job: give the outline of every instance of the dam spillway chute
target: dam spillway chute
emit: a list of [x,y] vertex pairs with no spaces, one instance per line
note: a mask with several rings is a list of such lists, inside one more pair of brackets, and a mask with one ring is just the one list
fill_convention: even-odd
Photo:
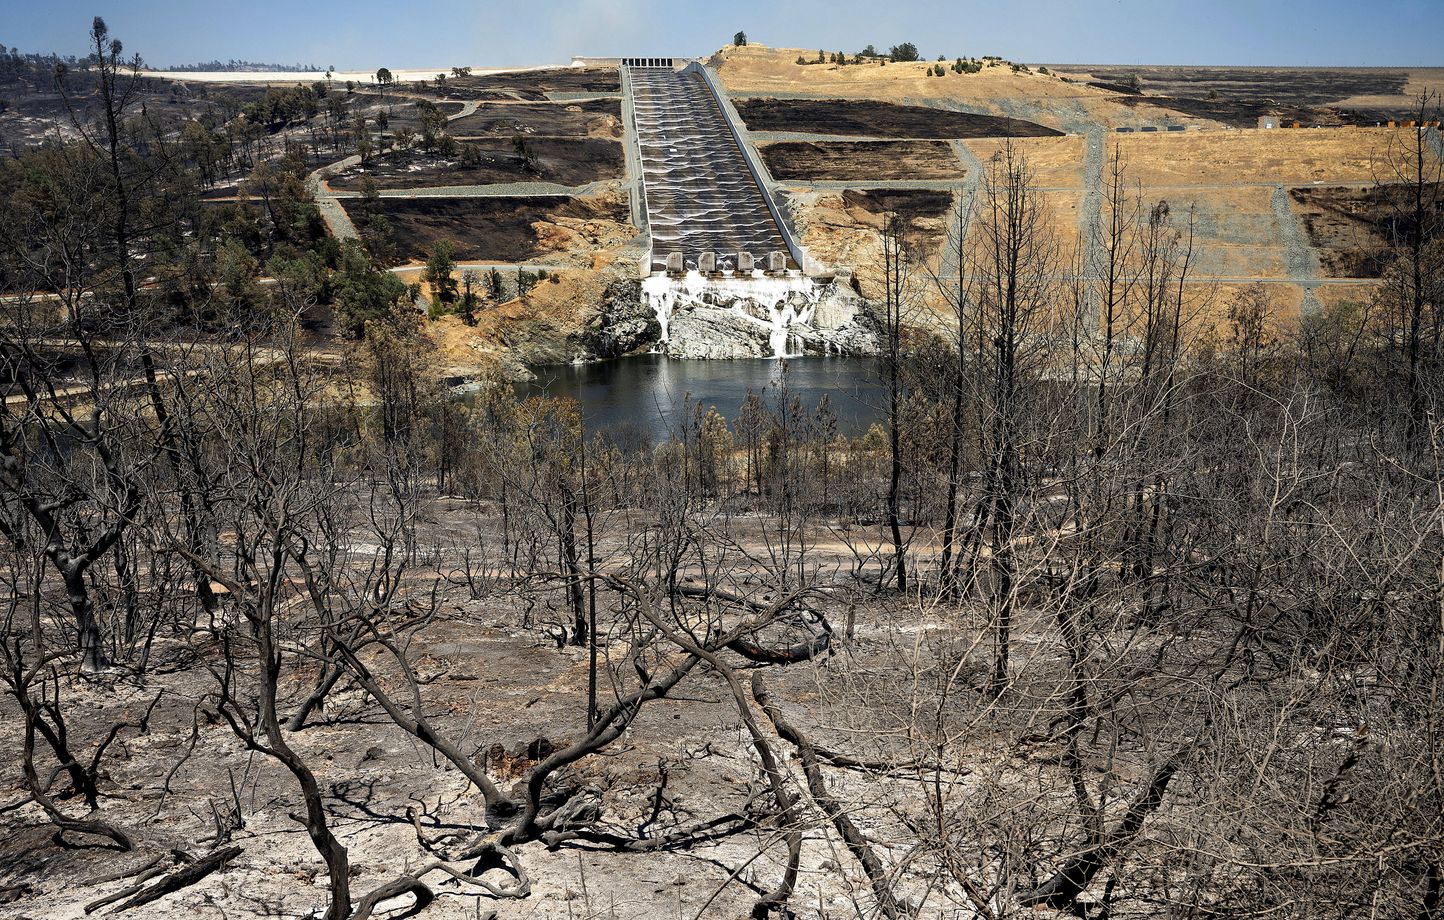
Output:
[[669,59],[628,58],[623,61],[624,79],[640,165],[640,188],[650,243],[642,289],[644,298],[657,316],[664,348],[672,342],[673,316],[680,310],[719,310],[766,329],[772,356],[789,356],[799,340],[796,328],[811,323],[824,288],[808,269],[810,263],[788,229],[767,187],[762,169],[749,152],[710,75],[696,62],[679,68]]

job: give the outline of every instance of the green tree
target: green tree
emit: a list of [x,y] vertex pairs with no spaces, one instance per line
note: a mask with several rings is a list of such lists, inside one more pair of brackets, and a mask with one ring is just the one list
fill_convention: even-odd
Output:
[[353,123],[352,136],[356,153],[361,159],[363,165],[368,164],[374,148],[370,136],[365,115],[358,112]]
[[524,171],[535,171],[535,158],[533,153],[528,146],[524,137],[518,134],[513,137],[513,148],[515,156],[520,160]]
[[235,309],[235,315],[241,316],[258,308],[262,300],[262,292],[258,282],[259,264],[240,242],[228,239],[220,248],[217,254],[217,266],[221,287]]
[[324,257],[320,252],[312,250],[295,257],[277,254],[265,263],[264,275],[275,280],[281,302],[303,304],[309,307],[317,304],[330,303],[334,298],[333,282]]
[[733,45],[739,47],[744,47],[748,45],[748,40],[745,31],[738,31],[733,38]]
[[906,42],[891,47],[888,57],[894,62],[914,62],[920,59],[918,51],[914,43]]
[[[447,122],[447,118],[436,105],[428,100],[421,100],[417,102],[420,130],[420,144],[423,150],[434,151],[440,145],[445,134],[444,130]],[[400,135],[398,131],[398,140]]]
[[454,248],[450,241],[442,239],[436,243],[428,260],[424,275],[425,281],[430,285],[435,299],[441,304],[449,305],[455,301],[457,294],[457,281],[453,276],[456,266],[453,256]]
[[477,271],[473,269],[468,269],[463,272],[462,279],[462,292],[459,312],[462,319],[468,326],[475,325],[476,321],[475,311],[480,299],[479,289],[480,285],[480,277]]
[[408,287],[392,273],[378,269],[365,249],[356,240],[346,240],[342,245],[336,292],[336,303],[338,319],[346,331],[354,337],[360,337],[367,322],[390,319],[399,314],[398,308],[407,301]]

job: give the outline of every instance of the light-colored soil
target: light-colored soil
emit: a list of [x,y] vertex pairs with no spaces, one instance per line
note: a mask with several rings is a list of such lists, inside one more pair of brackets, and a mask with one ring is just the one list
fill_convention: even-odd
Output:
[[1051,127],[1065,127],[1084,118],[1108,124],[1157,123],[1170,120],[1180,123],[1204,123],[1148,106],[1132,109],[1113,102],[1113,94],[1055,76],[1036,73],[1014,73],[1007,64],[985,68],[977,74],[956,74],[949,70],[942,78],[926,74],[936,61],[885,64],[874,62],[855,65],[813,64],[797,65],[797,56],[815,60],[817,49],[773,48],[752,44],[745,47],[725,47],[713,60],[728,91],[736,95],[801,94],[823,97],[875,99],[897,102],[908,100],[958,103],[965,110],[1030,119]]
[[1374,182],[1374,164],[1387,142],[1391,129],[1355,128],[1326,129],[1242,130],[1236,131],[1114,135],[1109,141],[1122,149],[1134,178],[1146,186],[1254,183],[1286,184]]
[[[128,684],[66,687],[69,702],[88,714],[73,726],[87,739],[90,720],[134,718],[163,690],[150,733],[117,746],[109,758],[104,815],[144,841],[142,853],[118,855],[101,847],[59,848],[50,841],[48,826],[32,806],[7,817],[8,838],[0,846],[0,863],[30,879],[35,895],[25,903],[0,906],[0,916],[50,920],[83,920],[85,903],[128,886],[129,880],[87,885],[75,883],[143,862],[170,846],[195,850],[213,833],[210,802],[226,811],[234,782],[244,823],[231,839],[245,850],[230,866],[191,887],[126,915],[141,920],[213,916],[305,915],[326,903],[326,873],[302,828],[291,816],[302,806],[294,779],[272,759],[246,752],[223,723],[199,717],[196,751],[175,773],[169,794],[161,795],[163,776],[187,752],[195,703],[214,687],[204,668],[153,675],[144,688]],[[531,763],[524,748],[538,737],[563,742],[585,729],[586,658],[583,649],[557,649],[540,624],[528,630],[505,608],[456,598],[468,611],[425,632],[412,662],[423,679],[427,714],[450,735],[482,750],[499,743],[507,753],[492,775],[507,784]],[[329,702],[332,723],[315,725],[288,738],[327,790],[333,829],[350,854],[356,896],[410,868],[424,856],[404,815],[408,806],[443,818],[442,829],[464,830],[480,821],[475,793],[454,769],[439,765],[360,693],[342,688]],[[742,805],[754,772],[738,731],[720,729],[730,721],[725,691],[715,677],[702,676],[679,704],[652,707],[611,755],[582,763],[575,778],[606,789],[608,815],[632,828],[646,820],[660,757],[675,765],[667,813],[704,818]],[[617,854],[523,848],[533,895],[515,904],[460,896],[455,886],[425,913],[429,919],[475,918],[478,905],[509,918],[565,918],[615,905],[619,917],[645,918],[676,907],[694,913],[728,878],[718,859],[735,866],[748,858],[749,835],[696,854]],[[751,899],[745,886],[733,884],[714,906],[721,916],[739,915]],[[183,644],[162,638],[156,650],[160,663],[186,650]],[[18,778],[11,763],[0,774],[7,801],[13,798]],[[313,675],[296,672],[284,676],[288,698]],[[2,742],[12,751],[19,745],[7,710]],[[367,655],[366,664],[385,673],[386,661]],[[762,859],[757,872],[777,872],[770,858]],[[688,758],[707,746],[708,757]]]
[[[129,886],[131,878],[102,878],[159,857],[169,866],[171,848],[204,854],[214,843],[218,823],[235,811],[228,841],[244,849],[238,858],[200,882],[125,915],[136,920],[312,916],[326,901],[326,873],[296,814],[303,807],[295,779],[272,759],[244,748],[214,709],[215,675],[196,660],[219,666],[221,646],[202,631],[191,635],[159,634],[144,683],[116,671],[96,681],[62,680],[74,745],[91,745],[112,721],[136,718],[160,694],[147,734],[125,730],[106,756],[100,817],[127,830],[140,842],[139,852],[120,854],[101,846],[57,846],[47,822],[33,805],[8,810],[0,824],[0,884],[21,880],[30,886],[25,900],[0,906],[0,917],[34,920],[85,920],[85,904]],[[426,538],[447,547],[434,570],[417,571],[424,584],[439,574],[439,616],[407,644],[426,716],[506,789],[536,760],[533,742],[569,743],[585,731],[586,650],[556,645],[552,634],[567,616],[542,589],[534,607],[484,577],[473,595],[460,567],[462,544],[483,555],[496,543],[497,514],[460,499],[438,499],[425,506]],[[373,699],[355,686],[340,685],[303,731],[286,733],[288,743],[316,774],[333,831],[349,855],[355,897],[428,860],[406,815],[415,808],[428,835],[449,831],[467,838],[483,826],[480,796],[456,771],[393,725]],[[775,829],[765,825],[692,847],[631,854],[581,845],[550,851],[537,842],[516,848],[533,890],[523,901],[498,901],[431,875],[440,897],[423,915],[438,920],[472,920],[494,909],[503,920],[577,920],[581,918],[740,917],[782,870]],[[726,686],[716,674],[700,669],[664,699],[648,704],[626,734],[601,755],[585,758],[559,777],[567,786],[591,788],[603,809],[603,827],[625,837],[646,837],[743,809],[759,791],[757,762]],[[870,595],[856,606],[856,638],[836,637],[837,655],[764,672],[770,691],[790,718],[820,745],[872,759],[906,756],[908,742],[855,699],[864,687],[906,670],[914,641],[943,641],[959,628],[955,611],[932,615]],[[844,917],[867,888],[831,831],[819,824],[809,828],[794,902],[801,916]],[[843,800],[870,804],[854,818],[891,853],[890,807],[916,809],[917,784],[829,769],[829,782]],[[615,631],[600,643],[603,705],[617,682],[635,681],[628,655],[631,636],[603,596],[600,624]],[[853,547],[822,526],[808,540],[810,558],[824,571],[846,569],[853,550],[884,540],[880,526],[845,528]],[[1019,672],[1051,667],[1059,657],[1037,616],[1020,623]],[[290,657],[281,677],[281,703],[288,713],[316,676],[304,658]],[[1016,778],[1034,775],[1025,758],[990,747],[968,762],[968,772],[1006,768]],[[390,692],[410,698],[395,663],[372,649],[359,657]],[[603,548],[614,548],[640,524],[619,508],[600,520]],[[9,699],[0,700],[0,749],[18,751],[20,722]],[[22,789],[18,762],[0,760],[0,802],[14,802]],[[745,515],[730,529],[743,547],[760,550],[760,522]],[[920,564],[934,564],[935,536],[924,531],[915,547]],[[789,770],[791,751],[777,742]]]
[[1264,188],[1240,188],[1203,193],[1178,190],[1144,189],[1147,200],[1165,200],[1182,227],[1192,212],[1197,257],[1192,271],[1201,276],[1278,278],[1286,275],[1285,259],[1271,200],[1271,190]]
[[[881,215],[850,201],[844,191],[789,192],[802,243],[809,253],[826,264],[851,268],[864,297],[881,297],[881,275],[882,253],[880,232],[883,222]],[[938,270],[941,246],[947,233],[948,215],[929,215],[909,219],[910,239],[922,264],[914,271],[920,282],[927,272]]]
[[[1036,185],[1042,188],[1082,188],[1082,168],[1086,141],[1083,136],[1074,135],[1049,138],[1019,138],[1010,140],[1014,148],[1022,152],[1026,157]],[[985,164],[1009,142],[1001,139],[980,139],[961,142],[981,161]]]

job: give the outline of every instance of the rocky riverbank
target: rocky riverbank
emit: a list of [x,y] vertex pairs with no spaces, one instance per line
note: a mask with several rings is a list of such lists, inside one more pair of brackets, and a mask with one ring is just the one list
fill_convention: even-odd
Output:
[[464,380],[482,377],[529,378],[533,367],[586,363],[651,352],[687,359],[727,359],[809,355],[867,356],[877,354],[880,328],[868,305],[845,279],[816,283],[802,278],[743,281],[727,285],[694,285],[695,291],[677,290],[660,301],[656,293],[657,278],[639,281],[636,263],[620,259],[594,269],[562,272],[547,277],[522,296],[478,314],[475,326],[467,326],[454,316],[446,316],[431,327],[444,375]]
[[865,302],[847,284],[832,280],[821,282],[806,278],[705,279],[693,272],[682,278],[652,277],[641,283],[643,299],[655,317],[662,336],[657,349],[672,357],[708,359],[780,357],[816,354],[863,356],[877,354],[878,328]]

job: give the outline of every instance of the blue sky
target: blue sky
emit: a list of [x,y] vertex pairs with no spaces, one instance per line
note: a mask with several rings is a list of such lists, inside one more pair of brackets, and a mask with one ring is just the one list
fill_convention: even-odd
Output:
[[927,57],[994,54],[1029,63],[1161,63],[1313,65],[1444,65],[1444,0],[919,0],[374,0],[85,0],[0,0],[0,42],[27,50],[81,53],[90,18],[102,14],[116,35],[155,66],[233,58],[357,69],[559,63],[573,55],[698,55],[714,50],[739,29],[765,44],[854,51],[871,42],[880,48],[912,40]]

